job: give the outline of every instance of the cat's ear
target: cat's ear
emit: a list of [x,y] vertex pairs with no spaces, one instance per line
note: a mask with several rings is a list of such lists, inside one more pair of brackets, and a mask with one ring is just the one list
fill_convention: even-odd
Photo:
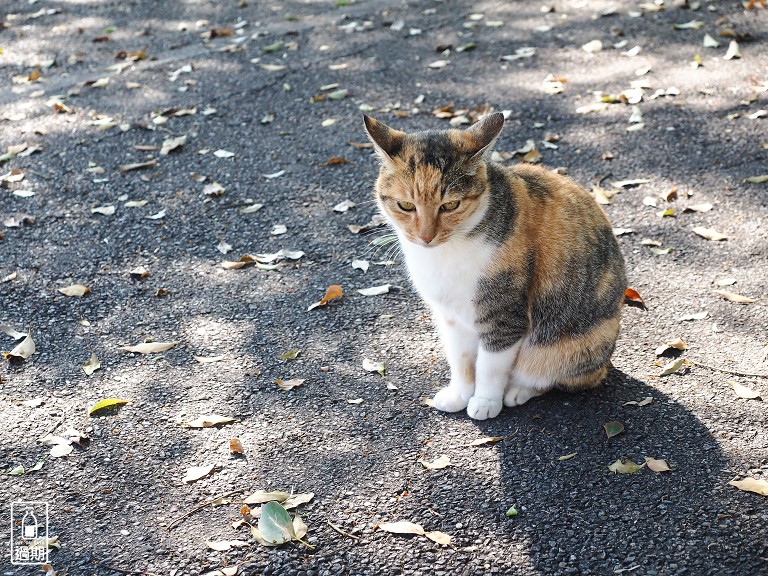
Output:
[[365,129],[377,152],[383,161],[387,161],[391,162],[392,158],[398,154],[402,148],[404,139],[406,135],[405,133],[391,128],[367,115],[364,116]]
[[470,149],[469,152],[473,159],[481,159],[486,153],[490,151],[499,136],[504,125],[504,117],[503,113],[498,112],[486,116],[464,132],[469,136]]

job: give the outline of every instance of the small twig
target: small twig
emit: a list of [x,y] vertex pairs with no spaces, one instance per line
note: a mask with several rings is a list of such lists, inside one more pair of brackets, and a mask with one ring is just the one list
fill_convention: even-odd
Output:
[[360,538],[360,537],[355,536],[341,529],[333,524],[329,521],[327,521],[327,524],[333,529],[339,533],[343,535],[351,538],[359,542]]
[[193,509],[176,519],[171,522],[165,529],[170,532],[171,528],[188,517],[212,504],[215,501],[225,497],[243,492],[243,489],[238,489],[232,491],[216,497]]
[[96,565],[105,569],[117,572],[124,574],[136,575],[147,576],[161,576],[157,574],[143,570],[130,570],[117,567],[105,564],[100,562],[96,562]]
[[768,374],[754,373],[735,371],[717,367],[705,364],[689,359],[687,361],[694,365],[707,369],[711,370],[739,376],[750,377],[768,378]]

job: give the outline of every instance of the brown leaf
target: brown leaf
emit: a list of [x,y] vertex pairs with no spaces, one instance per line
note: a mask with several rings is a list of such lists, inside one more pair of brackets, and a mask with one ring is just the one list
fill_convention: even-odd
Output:
[[624,303],[629,306],[634,307],[647,311],[648,309],[643,299],[640,295],[635,289],[631,288],[627,288],[624,293]]
[[333,165],[344,164],[348,163],[348,159],[341,157],[330,157],[326,164],[329,165]]
[[310,311],[317,307],[324,306],[330,301],[343,296],[343,291],[340,285],[330,285],[325,294],[320,301],[313,304],[308,307],[306,311]]
[[130,171],[152,167],[157,165],[157,159],[152,159],[145,162],[135,163],[130,164],[122,165],[117,168],[117,171],[121,173]]
[[688,349],[688,347],[682,339],[678,338],[676,340],[670,341],[665,342],[656,348],[655,353],[656,356],[660,356],[670,349],[674,349],[679,351],[683,351]]
[[229,440],[229,448],[231,453],[236,454],[244,454],[244,450],[241,441],[237,438],[233,438]]
[[401,521],[397,522],[387,522],[378,524],[377,528],[380,530],[391,533],[400,534],[406,534],[425,535],[425,530],[421,525],[406,521]]

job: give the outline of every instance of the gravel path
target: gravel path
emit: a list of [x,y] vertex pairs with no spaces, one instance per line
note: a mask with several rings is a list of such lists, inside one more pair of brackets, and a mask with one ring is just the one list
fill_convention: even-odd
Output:
[[[768,184],[744,180],[768,174],[768,9],[745,10],[735,1],[641,4],[599,1],[509,2],[297,2],[69,2],[6,0],[0,12],[0,155],[0,264],[0,323],[31,335],[37,352],[27,359],[0,363],[0,471],[0,504],[7,519],[14,500],[48,501],[50,533],[59,539],[48,560],[59,576],[248,574],[280,575],[513,574],[768,575],[768,515],[765,497],[728,484],[746,478],[768,481],[768,438],[765,403],[768,393]],[[376,210],[370,200],[377,163],[363,143],[362,111],[405,131],[459,125],[490,109],[510,111],[497,151],[506,164],[537,157],[602,195],[619,236],[631,280],[650,310],[627,307],[613,369],[604,388],[578,395],[551,393],[485,422],[437,412],[424,404],[449,375],[435,331],[393,248],[380,242],[385,230],[349,231],[369,223]],[[297,510],[309,529],[304,541],[266,549],[233,522],[242,519],[242,499],[260,489],[315,495]],[[451,535],[451,546],[375,529],[380,522],[409,521]],[[607,466],[622,458],[642,465],[645,457],[666,460],[672,471],[614,474]],[[71,427],[90,438],[31,470],[50,450],[45,435],[72,438]],[[12,566],[8,538],[2,537],[0,575],[41,574],[39,567]],[[146,341],[176,343],[165,352],[141,354],[120,349]],[[214,413],[234,420],[214,427],[189,429],[181,424]],[[308,312],[331,285],[341,285],[345,296]],[[89,416],[87,409],[106,397],[130,402]],[[249,254],[274,255],[236,269],[221,264]],[[679,337],[689,348],[657,357],[656,348]],[[214,465],[200,481],[181,482],[190,467]],[[660,376],[672,353],[688,360],[672,375]],[[62,295],[57,289],[79,284],[90,289],[83,297]],[[205,543],[234,540],[248,544],[217,552]],[[625,431],[608,440],[603,424],[620,421]],[[452,465],[431,471],[422,464],[446,455]],[[88,377],[81,368],[94,353],[102,366]],[[741,398],[729,381],[756,391],[762,398]],[[364,359],[385,363],[385,375],[363,369]],[[728,239],[708,241],[693,228],[713,229]],[[274,380],[303,379],[297,388],[281,391]],[[388,293],[367,297],[355,290],[384,285]],[[716,290],[747,296],[753,303],[733,303]],[[0,332],[0,349],[10,352],[17,342]],[[367,272],[351,267],[353,258],[370,262]],[[474,447],[468,444],[485,436],[503,439]],[[205,505],[225,493],[230,504]],[[229,450],[236,437],[244,454]],[[356,206],[334,211],[346,199]],[[282,249],[304,255],[274,256]]]

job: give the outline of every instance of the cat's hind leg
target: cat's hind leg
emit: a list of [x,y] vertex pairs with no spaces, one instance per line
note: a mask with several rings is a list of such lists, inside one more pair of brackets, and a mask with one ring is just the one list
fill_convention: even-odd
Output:
[[451,377],[449,385],[439,390],[432,400],[433,406],[439,410],[447,412],[455,412],[465,409],[475,390],[475,367],[479,338],[476,331],[463,325],[459,322],[435,311],[434,315],[445,350],[451,373]]

